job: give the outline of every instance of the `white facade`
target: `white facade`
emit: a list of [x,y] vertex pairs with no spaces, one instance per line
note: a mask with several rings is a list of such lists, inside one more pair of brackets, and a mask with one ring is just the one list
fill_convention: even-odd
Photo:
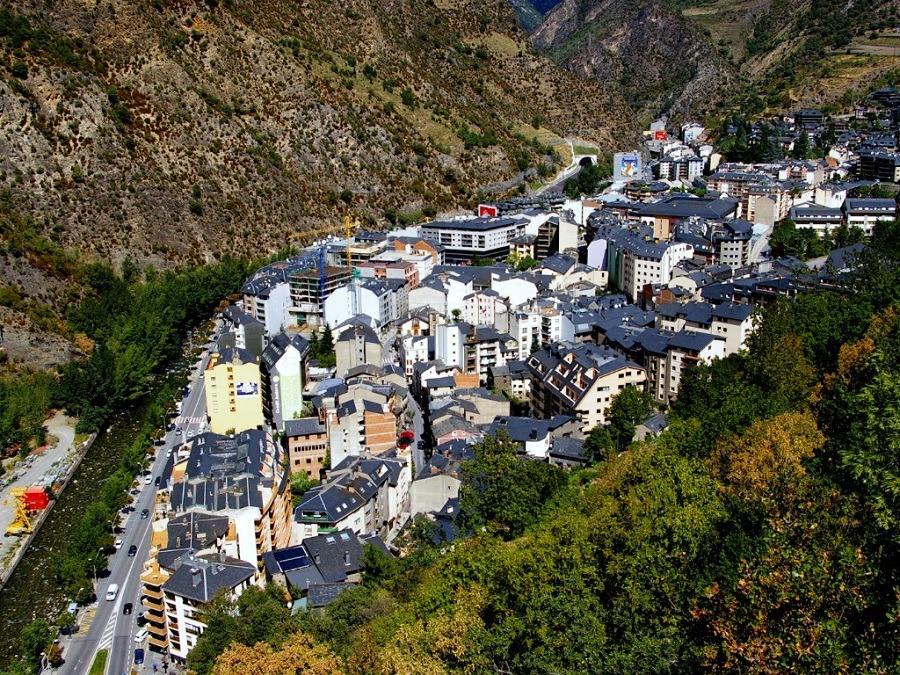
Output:
[[525,278],[516,278],[500,279],[493,276],[491,284],[491,289],[495,291],[500,297],[506,298],[510,308],[517,307],[523,304],[530,302],[536,298],[538,294],[538,289],[534,283]]
[[676,264],[683,260],[690,259],[693,255],[693,247],[684,243],[670,243],[658,257],[645,256],[627,247],[623,250],[622,290],[631,300],[641,297],[644,285],[655,283],[668,284],[672,277],[672,271]]
[[365,314],[375,319],[380,327],[391,320],[392,299],[390,291],[383,285],[379,283],[353,281],[336,289],[325,301],[325,314],[327,324],[333,329],[340,324],[359,314]]
[[413,375],[413,364],[420,362],[424,362],[429,361],[428,336],[421,336],[405,335],[400,340],[400,359],[406,376],[409,380]]
[[473,325],[484,325],[493,326],[500,330],[507,330],[503,327],[508,325],[508,307],[496,292],[476,292],[464,297],[461,319]]
[[267,297],[244,295],[244,311],[264,324],[267,336],[272,336],[280,332],[287,326],[296,322],[290,317],[288,310],[292,306],[290,292],[290,284],[286,282],[281,282],[273,285],[269,288]]
[[441,361],[446,365],[459,367],[460,369],[464,369],[465,334],[457,324],[446,324],[435,327],[435,358]]

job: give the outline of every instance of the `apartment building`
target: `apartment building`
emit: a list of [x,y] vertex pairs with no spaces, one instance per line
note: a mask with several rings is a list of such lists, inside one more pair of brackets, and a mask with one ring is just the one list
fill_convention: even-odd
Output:
[[285,467],[284,451],[267,432],[255,429],[227,436],[207,432],[193,439],[187,453],[179,453],[175,458],[169,486],[167,516],[171,517],[194,511],[226,515],[235,529],[235,547],[229,554],[255,565],[260,561],[262,552],[289,546],[291,533],[290,521],[291,507],[289,474]]
[[247,351],[236,347],[220,349],[212,354],[205,369],[205,386],[204,390],[210,429],[213,433],[222,434],[260,427],[264,424],[264,420],[259,359]]
[[305,385],[309,342],[298,334],[289,334],[282,332],[274,336],[263,352],[260,363],[261,386],[263,410],[266,420],[278,430],[283,430],[286,420],[299,417],[304,405],[303,390]]
[[288,470],[291,475],[304,472],[310,480],[319,480],[323,471],[328,469],[325,463],[329,448],[327,430],[324,424],[316,417],[308,417],[288,420],[285,422],[282,439],[287,455]]
[[154,531],[149,558],[143,565],[140,600],[144,608],[149,647],[155,651],[166,653],[182,663],[207,627],[200,617],[210,601],[221,591],[234,600],[251,584],[259,583],[256,565],[229,555],[228,548],[233,547],[234,529],[226,515],[191,512],[168,519],[164,527]]
[[336,376],[341,377],[350,370],[356,367],[369,364],[381,366],[382,362],[382,346],[376,332],[365,326],[355,325],[345,328],[340,334],[335,342]]
[[532,377],[532,412],[537,419],[551,419],[558,415],[574,415],[580,420],[582,432],[587,433],[596,425],[606,423],[606,417],[612,397],[628,386],[643,387],[647,378],[643,368],[611,349],[588,343],[579,344],[561,343],[530,355],[526,363]]
[[510,254],[510,240],[525,234],[526,220],[517,218],[471,218],[448,221],[436,221],[420,226],[419,233],[421,237],[433,240],[444,248],[446,262],[451,263],[470,262],[476,257],[489,257],[498,260],[504,259]]
[[288,312],[299,325],[319,326],[324,325],[324,313],[325,299],[331,295],[336,289],[349,281],[352,276],[352,269],[347,267],[333,266],[326,266],[322,269],[310,269],[292,273],[290,279],[291,306]]
[[754,328],[756,319],[752,305],[729,302],[714,304],[706,302],[691,302],[687,303],[665,303],[656,308],[656,329],[675,332],[686,330],[697,333],[704,333],[724,340],[723,356],[728,356],[746,348],[746,341]]
[[295,540],[301,542],[318,535],[348,529],[359,535],[374,531],[383,539],[389,541],[408,519],[411,470],[408,456],[371,459],[350,455],[329,471],[326,481],[307,492],[294,512]]

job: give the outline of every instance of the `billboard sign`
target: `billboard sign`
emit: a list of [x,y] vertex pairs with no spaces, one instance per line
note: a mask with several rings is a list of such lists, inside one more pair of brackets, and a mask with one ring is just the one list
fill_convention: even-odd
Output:
[[254,382],[238,382],[235,387],[237,396],[249,396],[258,395],[258,383]]
[[666,130],[658,130],[654,132],[654,140],[659,141],[663,141],[667,140],[668,136]]
[[614,180],[622,182],[637,180],[641,179],[642,175],[642,163],[640,154],[631,152],[633,153],[616,153],[614,156]]
[[484,204],[479,204],[477,212],[478,217],[497,217],[499,214],[499,210],[496,205]]

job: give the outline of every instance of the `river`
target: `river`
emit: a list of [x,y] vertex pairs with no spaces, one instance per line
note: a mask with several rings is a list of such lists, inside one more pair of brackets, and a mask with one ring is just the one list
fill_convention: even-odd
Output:
[[105,430],[100,433],[82,461],[73,478],[55,505],[5,587],[0,592],[0,670],[4,669],[18,655],[20,631],[38,617],[55,618],[66,606],[68,601],[51,568],[49,558],[54,551],[64,548],[81,519],[87,506],[97,494],[98,486],[118,469],[122,452],[130,446],[143,424],[147,410],[159,388],[154,387],[152,391],[126,410],[116,415]]

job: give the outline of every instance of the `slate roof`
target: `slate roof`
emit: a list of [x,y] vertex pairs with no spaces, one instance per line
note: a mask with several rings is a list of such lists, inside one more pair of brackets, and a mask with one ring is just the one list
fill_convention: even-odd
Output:
[[298,334],[294,333],[288,334],[282,331],[273,337],[262,353],[261,357],[261,362],[270,369],[274,368],[279,360],[290,348],[294,348],[299,352],[301,356],[308,352],[309,344],[307,340]]
[[351,529],[344,529],[337,532],[324,534],[304,539],[303,545],[325,582],[333,583],[346,581],[348,575],[360,572],[362,568],[364,552],[362,544],[356,534]]
[[164,591],[173,593],[200,603],[209,602],[220,588],[232,589],[255,576],[257,570],[255,565],[245,561],[219,555],[195,556],[189,552],[179,557],[174,564],[170,577],[161,585]]
[[196,506],[211,511],[252,507],[263,508],[261,488],[268,487],[279,492],[289,478],[287,472],[282,473],[281,484],[276,485],[272,465],[281,462],[281,449],[271,441],[265,431],[259,430],[246,430],[231,438],[207,432],[196,437],[191,441],[190,450],[186,463],[184,479],[171,485],[170,504],[177,511],[187,511]]
[[229,527],[229,519],[227,515],[223,515],[192,510],[169,518],[167,525],[167,541],[170,546],[177,549],[188,548],[194,548],[200,550],[212,545],[227,534]]
[[286,420],[284,424],[284,436],[289,437],[307,436],[327,433],[326,430],[317,417],[308,417],[298,419]]
[[336,600],[343,591],[356,586],[356,584],[350,583],[322,583],[309,585],[308,598],[309,608],[321,608],[330,604]]

